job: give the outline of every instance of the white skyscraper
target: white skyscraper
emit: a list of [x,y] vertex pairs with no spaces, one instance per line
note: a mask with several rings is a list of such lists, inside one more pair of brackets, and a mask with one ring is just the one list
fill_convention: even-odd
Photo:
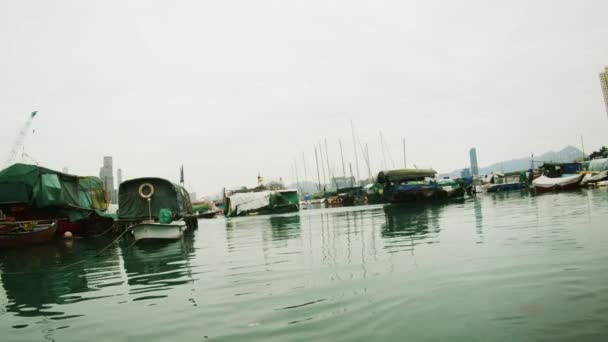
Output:
[[470,166],[472,176],[478,176],[479,174],[478,164],[477,159],[476,148],[471,148],[469,152],[470,154],[470,160],[471,168]]
[[605,107],[608,115],[608,67],[605,67],[605,68],[604,72],[600,73],[600,81],[603,94],[605,103]]

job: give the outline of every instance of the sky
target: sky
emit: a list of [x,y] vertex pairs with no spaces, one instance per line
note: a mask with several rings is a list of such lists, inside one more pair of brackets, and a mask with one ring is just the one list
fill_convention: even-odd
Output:
[[[152,175],[178,181],[180,165],[184,165],[187,188],[200,194],[216,194],[224,187],[255,186],[257,176],[293,182],[295,161],[300,180],[315,173],[314,145],[327,141],[329,162],[335,174],[342,173],[339,140],[343,141],[345,162],[356,169],[350,121],[362,146],[368,145],[373,174],[385,167],[403,167],[402,139],[406,139],[407,166],[431,167],[443,173],[468,166],[468,148],[477,147],[479,166],[574,145],[580,148],[582,134],[587,152],[607,143],[608,118],[603,102],[598,74],[608,63],[608,1],[511,0],[507,1],[356,1],[228,1],[18,1],[0,0],[0,159],[5,160],[30,111],[39,110],[23,149],[40,165],[81,175],[98,175],[105,154],[113,156],[115,168],[122,168],[125,179]],[[359,167],[362,178],[368,174],[359,149]],[[384,158],[380,133],[386,144]]]

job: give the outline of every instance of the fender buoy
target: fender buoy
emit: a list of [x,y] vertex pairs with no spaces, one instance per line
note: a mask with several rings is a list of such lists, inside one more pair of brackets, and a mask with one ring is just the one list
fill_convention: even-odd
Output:
[[[149,183],[144,183],[139,186],[138,194],[144,199],[146,199],[151,198],[155,191],[155,190],[153,185]],[[146,187],[149,191],[146,193],[144,193],[144,189],[146,189]]]

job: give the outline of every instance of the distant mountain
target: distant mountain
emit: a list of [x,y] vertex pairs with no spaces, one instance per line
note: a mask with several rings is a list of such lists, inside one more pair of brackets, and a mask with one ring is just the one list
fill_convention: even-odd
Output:
[[[583,152],[579,149],[573,146],[568,146],[557,152],[552,151],[539,155],[534,155],[534,160],[535,166],[539,166],[543,162],[571,162],[581,160],[583,156]],[[532,161],[531,156],[522,158],[509,160],[495,163],[485,167],[481,167],[478,172],[481,174],[489,174],[493,172],[511,172],[525,170],[529,169]],[[448,175],[454,177],[459,177],[462,169],[452,171]],[[470,168],[468,166],[464,168]]]
[[318,188],[318,184],[308,181],[302,181],[298,184],[295,184],[297,183],[287,185],[288,190],[289,189],[297,189],[301,191],[305,194],[313,194],[319,192]]

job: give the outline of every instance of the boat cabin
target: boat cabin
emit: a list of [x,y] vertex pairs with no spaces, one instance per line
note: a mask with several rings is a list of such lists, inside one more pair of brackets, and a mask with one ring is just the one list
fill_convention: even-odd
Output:
[[578,174],[582,169],[582,164],[574,162],[572,163],[545,163],[539,168],[542,170],[542,174],[547,177],[552,178],[557,178],[561,177],[565,175],[571,175]]
[[[141,221],[151,219],[157,221],[161,216],[161,208],[164,213],[170,212],[172,220],[188,219],[189,222],[193,215],[192,206],[188,192],[181,186],[161,178],[139,178],[126,181],[120,184],[119,189],[119,201],[118,218],[122,221]],[[195,220],[189,224],[194,224]]]

